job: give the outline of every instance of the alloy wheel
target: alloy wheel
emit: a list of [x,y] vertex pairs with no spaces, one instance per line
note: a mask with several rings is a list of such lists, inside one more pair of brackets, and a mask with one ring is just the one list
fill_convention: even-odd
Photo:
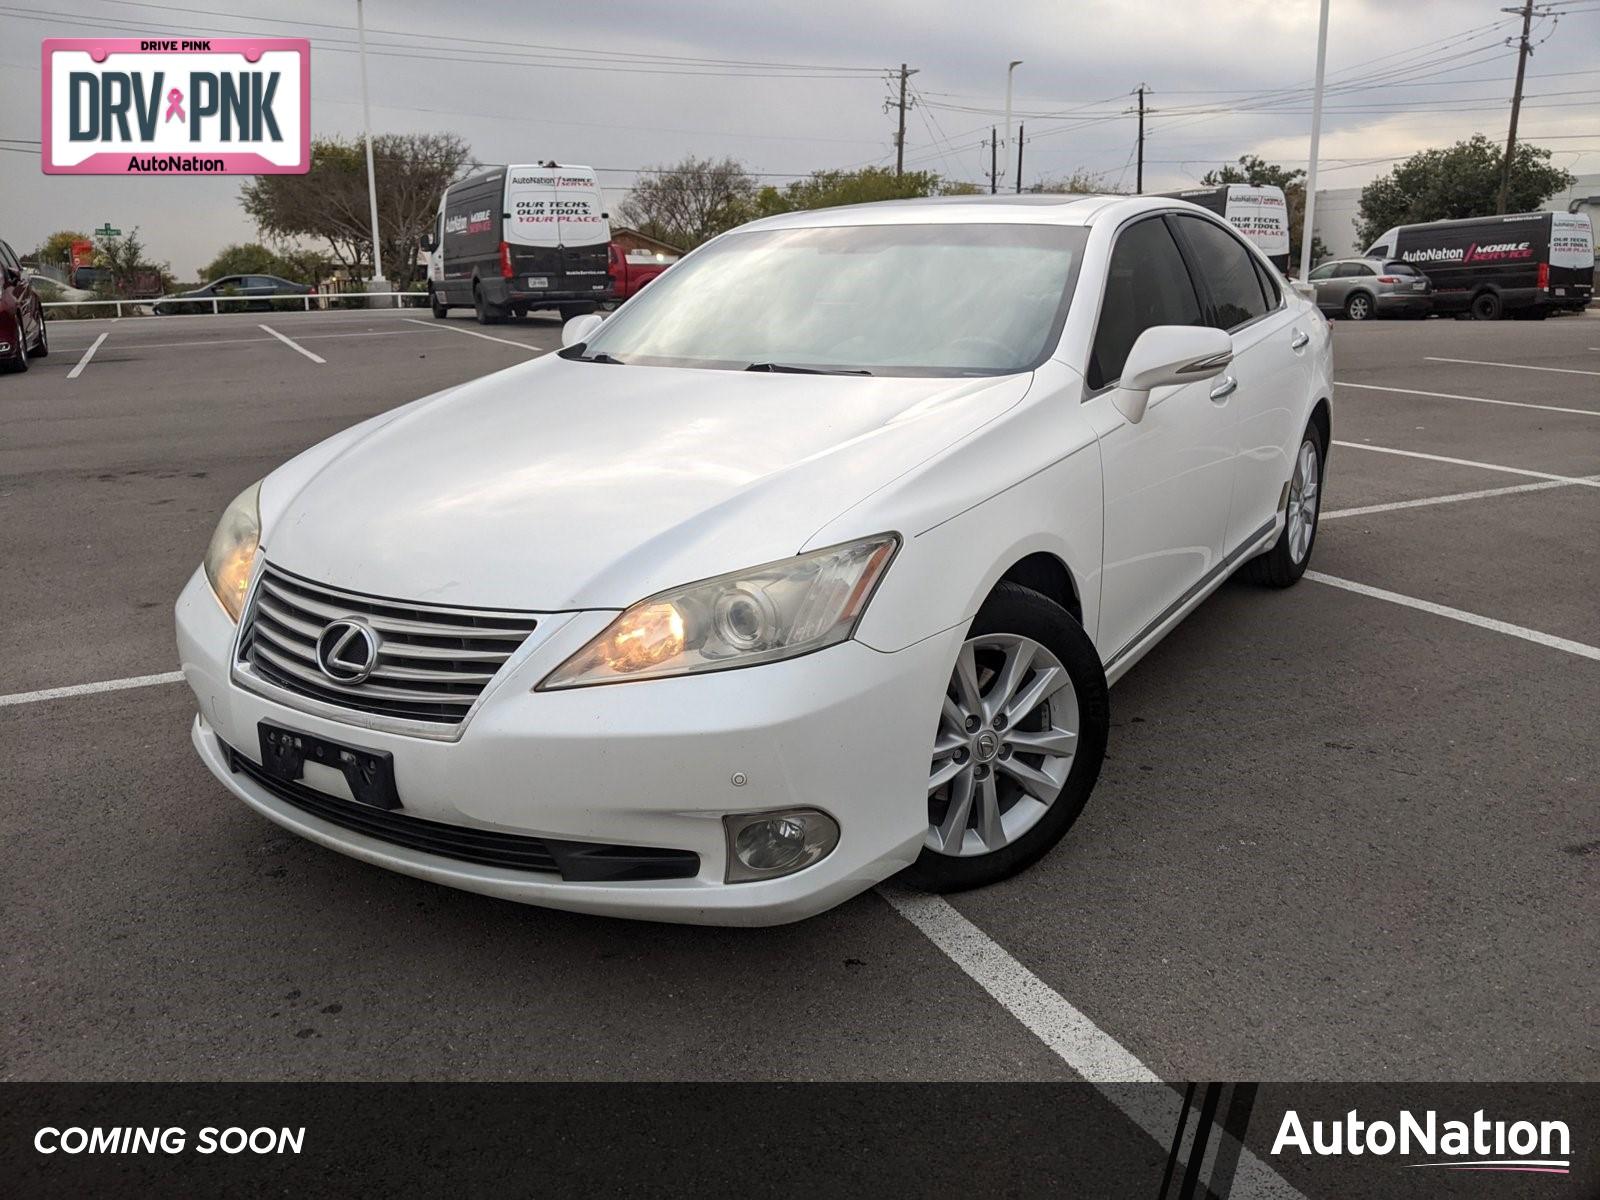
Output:
[[1061,794],[1074,761],[1079,733],[1079,709],[1071,678],[1058,657],[1038,641],[1012,634],[985,634],[968,639],[959,652],[944,701],[930,768],[928,848],[939,854],[963,857],[992,853],[1015,842],[1033,828]]
[[1292,561],[1297,564],[1303,561],[1308,553],[1315,530],[1319,500],[1319,458],[1315,444],[1309,438],[1302,443],[1298,453],[1287,504],[1288,547]]
[[1348,306],[1348,312],[1350,319],[1359,321],[1367,319],[1370,314],[1370,302],[1363,296],[1358,296],[1351,299]]

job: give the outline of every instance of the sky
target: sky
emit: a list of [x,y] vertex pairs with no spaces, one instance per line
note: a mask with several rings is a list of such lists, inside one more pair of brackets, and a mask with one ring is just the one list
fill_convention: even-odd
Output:
[[[738,158],[763,183],[780,183],[817,169],[893,164],[895,78],[902,61],[911,67],[906,165],[955,179],[988,182],[990,125],[1002,125],[1007,63],[1016,58],[1014,112],[1024,128],[1024,183],[1089,171],[1111,187],[1133,188],[1136,88],[1147,86],[1145,191],[1191,187],[1208,168],[1250,153],[1295,167],[1307,162],[1318,9],[1316,0],[809,0],[799,4],[729,0],[612,0],[587,5],[530,0],[366,0],[372,116],[375,132],[448,131],[463,136],[483,163],[554,159],[598,167],[614,208],[640,170],[689,156]],[[224,245],[257,236],[238,204],[239,179],[46,176],[38,169],[40,40],[52,36],[302,36],[311,38],[313,135],[359,135],[361,115],[354,0],[197,0],[192,4],[97,0],[0,0],[0,235],[24,253],[57,228],[138,227],[152,257],[188,279]],[[1511,0],[1333,0],[1319,188],[1361,186],[1413,152],[1483,132],[1499,142],[1506,136],[1519,19],[1500,10]],[[1583,176],[1600,170],[1600,0],[1545,0],[1535,21],[1519,137],[1555,151],[1555,163]],[[1000,154],[1013,186],[1016,134]]]

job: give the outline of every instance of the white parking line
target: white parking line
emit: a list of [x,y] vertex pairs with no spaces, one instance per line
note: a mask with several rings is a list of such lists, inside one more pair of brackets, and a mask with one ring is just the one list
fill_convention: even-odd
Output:
[[[1154,1072],[940,896],[916,892],[891,882],[879,886],[877,892],[968,976],[1078,1074],[1097,1088],[1164,1149],[1170,1146],[1181,1109],[1180,1094],[1163,1086]],[[1283,1200],[1303,1200],[1303,1196],[1246,1147],[1240,1149],[1235,1178],[1235,1195]],[[1212,1131],[1202,1165],[1205,1172],[1230,1136],[1218,1127]],[[1186,1162],[1192,1150],[1180,1150],[1180,1162]],[[1192,1147],[1192,1135],[1186,1135],[1184,1146]]]
[[0,695],[0,707],[36,703],[64,698],[180,682],[185,678],[180,671],[139,676],[4,695]]
[[265,324],[259,324],[260,328],[310,360],[320,365],[325,365],[326,360],[300,345],[297,342]]
[[[1561,480],[1550,480],[1540,482],[1380,504],[1322,512],[1320,519],[1324,521],[1406,509],[1448,504],[1486,498],[1574,486],[1573,482]],[[1600,476],[1590,478],[1587,482],[1600,482]]]
[[1334,440],[1333,445],[1345,448],[1360,449],[1374,452],[1471,467],[1583,486],[1600,487],[1600,480],[1587,477],[1576,477],[1477,461],[1380,446],[1365,443]]
[[881,895],[983,989],[1058,1055],[1072,1070],[1091,1083],[1140,1083],[1161,1082],[1158,1076],[942,898],[889,884],[878,888]]
[[1600,417],[1600,410],[1581,409],[1443,393],[1391,387],[1336,381],[1335,386],[1350,388],[1480,403],[1493,405],[1519,407],[1564,413]]
[[1309,570],[1304,573],[1304,578],[1372,598],[1382,600],[1514,637],[1600,662],[1600,648],[1484,616],[1379,588]]
[[[127,345],[130,350],[139,350],[151,348],[208,348],[214,346],[232,344],[270,343],[275,339],[268,337],[242,337],[238,338],[200,338],[175,342],[149,342],[137,341]],[[298,341],[387,336],[416,336],[410,331],[361,331],[346,333],[322,334],[301,334]]]
[[1442,362],[1465,365],[1476,365],[1529,370],[1554,373],[1560,373],[1591,376],[1600,376],[1600,371],[1546,367],[1520,364],[1427,356],[1424,361]]
[[71,370],[67,376],[69,380],[77,378],[88,364],[99,347],[109,336],[108,332],[102,332],[85,351],[77,363]]
[[433,329],[444,330],[508,345],[533,354],[542,354],[547,352],[544,348],[530,345],[523,342],[493,336],[434,321],[426,321],[413,318],[401,318],[407,322]]

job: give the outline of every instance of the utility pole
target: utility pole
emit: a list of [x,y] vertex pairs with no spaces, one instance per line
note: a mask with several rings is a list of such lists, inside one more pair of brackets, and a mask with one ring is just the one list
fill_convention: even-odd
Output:
[[[1514,92],[1512,103],[1507,143],[1497,204],[1497,214],[1505,214],[1507,210],[1511,170],[1516,145],[1517,129],[1524,82],[1526,60],[1531,51],[1529,36],[1534,5],[1532,0],[1525,0],[1521,8],[1522,26]],[[1508,8],[1500,11],[1515,13],[1518,9]]]
[[1023,174],[1022,169],[1025,125],[1019,124],[1018,129],[1017,152],[1017,170],[1015,190],[1019,195],[1023,189]]
[[370,290],[388,290],[377,285],[385,283],[381,265],[378,205],[376,191],[373,144],[368,95],[367,63],[362,0],[356,0],[358,29],[361,87],[365,140],[365,151],[369,198],[372,243],[373,277]]
[[1007,74],[1004,129],[1005,133],[1004,145],[1009,149],[1011,136],[1011,131],[1013,84],[1013,74],[1016,67],[1022,64],[1022,60],[1011,60],[1008,64]]
[[1307,283],[1311,265],[1321,126],[1324,92],[1326,55],[1330,0],[1321,0],[1313,103],[1312,124],[1305,191],[1299,279],[1302,284]]
[[1136,194],[1143,194],[1143,176],[1145,133],[1145,106],[1144,102],[1146,86],[1141,83],[1137,91],[1138,99],[1137,165],[1136,170]]
[[995,194],[997,190],[998,168],[998,141],[997,137],[998,131],[996,127],[991,127],[990,145],[991,149],[991,194]]
[[896,137],[896,177],[903,175],[906,122],[906,115],[908,107],[907,93],[909,76],[919,71],[908,69],[908,65],[902,62],[899,75],[898,126]]

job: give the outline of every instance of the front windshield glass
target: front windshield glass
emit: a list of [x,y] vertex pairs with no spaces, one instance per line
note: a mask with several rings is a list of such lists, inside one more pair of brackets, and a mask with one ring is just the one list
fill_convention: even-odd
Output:
[[584,347],[583,356],[612,362],[727,369],[836,371],[885,375],[994,375],[1030,370],[1045,359],[1059,336],[1087,234],[1082,227],[1030,224],[927,223],[749,231],[725,235],[667,271],[602,326]]

